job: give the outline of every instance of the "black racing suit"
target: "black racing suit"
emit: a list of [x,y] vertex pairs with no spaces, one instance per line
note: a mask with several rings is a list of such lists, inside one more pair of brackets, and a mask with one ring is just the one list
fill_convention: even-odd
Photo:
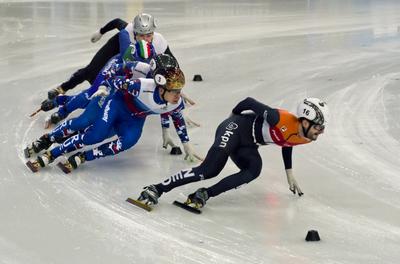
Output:
[[[219,174],[225,166],[229,156],[240,170],[240,171],[224,178],[213,186],[207,188],[208,197],[214,197],[231,189],[236,188],[243,184],[248,183],[258,177],[262,168],[262,160],[258,150],[258,145],[263,145],[266,143],[261,140],[257,140],[262,133],[261,126],[255,125],[265,119],[271,127],[275,126],[279,120],[279,111],[263,104],[252,98],[247,98],[239,103],[233,110],[232,115],[221,123],[217,128],[215,136],[215,141],[209,150],[205,159],[199,166],[187,170],[183,170],[172,176],[160,184],[155,185],[160,195],[171,190],[176,187],[201,180],[213,178]],[[283,147],[282,152],[285,164],[285,168],[291,168],[291,161],[292,147]],[[252,110],[255,114],[240,114],[245,110]]]

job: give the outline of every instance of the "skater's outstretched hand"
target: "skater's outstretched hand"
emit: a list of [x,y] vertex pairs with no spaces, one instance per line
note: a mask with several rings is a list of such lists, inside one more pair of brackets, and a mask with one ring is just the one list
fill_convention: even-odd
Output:
[[176,145],[173,141],[169,133],[169,132],[168,128],[162,128],[163,147],[163,148],[167,149],[168,146],[171,146],[171,148],[176,147]]
[[96,32],[92,34],[91,39],[90,39],[92,43],[94,43],[101,39],[102,35],[100,32],[101,31],[96,31]]
[[98,90],[89,98],[92,99],[98,96],[108,96],[109,94],[109,92],[105,86],[101,85],[102,86],[99,86]]
[[296,194],[296,191],[299,196],[300,196],[304,195],[293,175],[292,169],[286,169],[287,180],[289,185],[289,190],[295,194]]
[[195,162],[197,160],[203,161],[204,159],[194,152],[193,148],[191,144],[192,143],[187,142],[185,143],[183,143],[183,144],[185,155],[184,159],[189,161],[191,162]]

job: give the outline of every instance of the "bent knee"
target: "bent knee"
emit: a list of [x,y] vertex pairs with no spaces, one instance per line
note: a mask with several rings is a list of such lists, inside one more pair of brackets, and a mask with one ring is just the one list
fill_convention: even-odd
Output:
[[211,162],[204,162],[197,167],[193,168],[193,172],[194,170],[196,173],[196,175],[201,175],[201,177],[205,179],[209,179],[214,177],[218,175],[222,170],[224,166],[221,165],[214,161],[213,163]]
[[255,173],[249,170],[245,171],[243,173],[244,182],[247,183],[251,182],[252,181],[257,178],[260,174],[261,171],[260,171],[257,173]]
[[251,166],[248,170],[251,175],[253,175],[254,178],[256,178],[260,175],[262,168],[262,164],[258,164],[260,165]]
[[140,137],[122,137],[118,139],[118,143],[120,144],[122,152],[124,150],[126,150],[134,146],[138,141]]

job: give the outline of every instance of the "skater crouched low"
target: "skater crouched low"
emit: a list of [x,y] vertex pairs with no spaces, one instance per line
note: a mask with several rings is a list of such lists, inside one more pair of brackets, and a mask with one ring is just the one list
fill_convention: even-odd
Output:
[[[309,143],[318,139],[319,135],[324,133],[328,115],[328,108],[325,102],[316,98],[305,98],[298,106],[297,116],[283,109],[272,108],[254,99],[249,97],[239,103],[232,111],[232,115],[221,123],[217,128],[214,142],[209,150],[205,159],[199,166],[179,171],[162,182],[145,187],[138,199],[144,204],[156,205],[161,195],[168,192],[177,187],[197,181],[209,179],[218,175],[225,166],[229,157],[239,169],[237,173],[227,176],[217,183],[207,188],[201,188],[189,195],[185,204],[197,208],[203,207],[209,199],[229,190],[236,188],[252,181],[260,175],[262,167],[262,160],[258,150],[259,145],[275,144],[282,148],[282,155],[290,191],[301,196],[303,193],[294,177],[292,169],[292,146]],[[244,110],[250,110],[254,113],[242,114]]]
[[36,152],[46,149],[55,141],[61,144],[38,156],[36,160],[27,162],[28,167],[35,172],[51,163],[61,155],[75,151],[87,146],[96,144],[116,134],[118,138],[94,148],[81,152],[76,153],[69,157],[67,162],[58,164],[64,172],[68,173],[84,162],[117,154],[134,146],[138,141],[141,135],[145,120],[148,115],[170,113],[176,125],[178,134],[184,147],[186,158],[195,159],[199,156],[195,154],[189,141],[184,118],[181,112],[184,107],[181,91],[185,83],[185,78],[175,59],[167,54],[162,54],[156,56],[155,63],[156,67],[153,73],[153,79],[140,78],[135,80],[116,78],[108,82],[114,88],[115,93],[102,96],[88,104],[89,109],[94,103],[95,114],[91,115],[97,117],[87,128],[81,127],[77,129],[65,128],[62,124],[49,135],[44,135],[38,140],[39,144],[33,143],[32,147],[38,148],[32,152]]

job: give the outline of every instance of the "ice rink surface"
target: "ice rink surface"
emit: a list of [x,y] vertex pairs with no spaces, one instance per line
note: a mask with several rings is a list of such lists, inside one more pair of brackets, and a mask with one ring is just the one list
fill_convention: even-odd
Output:
[[[400,1],[372,0],[342,0],[188,1],[9,1],[0,0],[0,116],[1,120],[0,141],[1,172],[0,177],[0,263],[10,264],[133,263],[248,263],[326,263],[333,264],[364,263],[400,263],[400,91],[400,42],[399,37]],[[66,175],[54,165],[33,175],[24,164],[23,147],[44,133],[43,125],[46,114],[42,113],[32,119],[28,117],[46,96],[48,90],[57,86],[78,68],[86,65],[95,53],[115,32],[110,32],[94,45],[89,40],[92,33],[116,16],[129,21],[140,11],[151,13],[159,20],[158,32],[164,35],[187,77],[185,92],[198,103],[187,111],[192,119],[201,123],[201,127],[189,129],[190,140],[203,157],[212,143],[215,129],[237,103],[249,95],[269,105],[294,111],[298,102],[306,96],[320,97],[327,101],[331,111],[330,124],[317,142],[294,148],[294,173],[305,194],[301,199],[289,192],[279,147],[273,146],[260,147],[264,168],[259,178],[242,188],[225,193],[209,201],[202,215],[191,214],[172,205],[174,199],[182,200],[198,187],[209,186],[237,170],[232,162],[214,179],[178,188],[163,196],[154,211],[149,213],[124,202],[128,196],[137,197],[143,186],[159,182],[178,171],[195,165],[183,161],[183,156],[175,157],[162,148],[161,130],[158,116],[148,118],[141,140],[133,149],[114,157],[86,163],[71,175]],[[318,230],[322,240],[318,242],[304,242],[305,235],[310,228]],[[202,74],[204,82],[191,82],[193,74]],[[71,93],[89,86],[85,82]]]

